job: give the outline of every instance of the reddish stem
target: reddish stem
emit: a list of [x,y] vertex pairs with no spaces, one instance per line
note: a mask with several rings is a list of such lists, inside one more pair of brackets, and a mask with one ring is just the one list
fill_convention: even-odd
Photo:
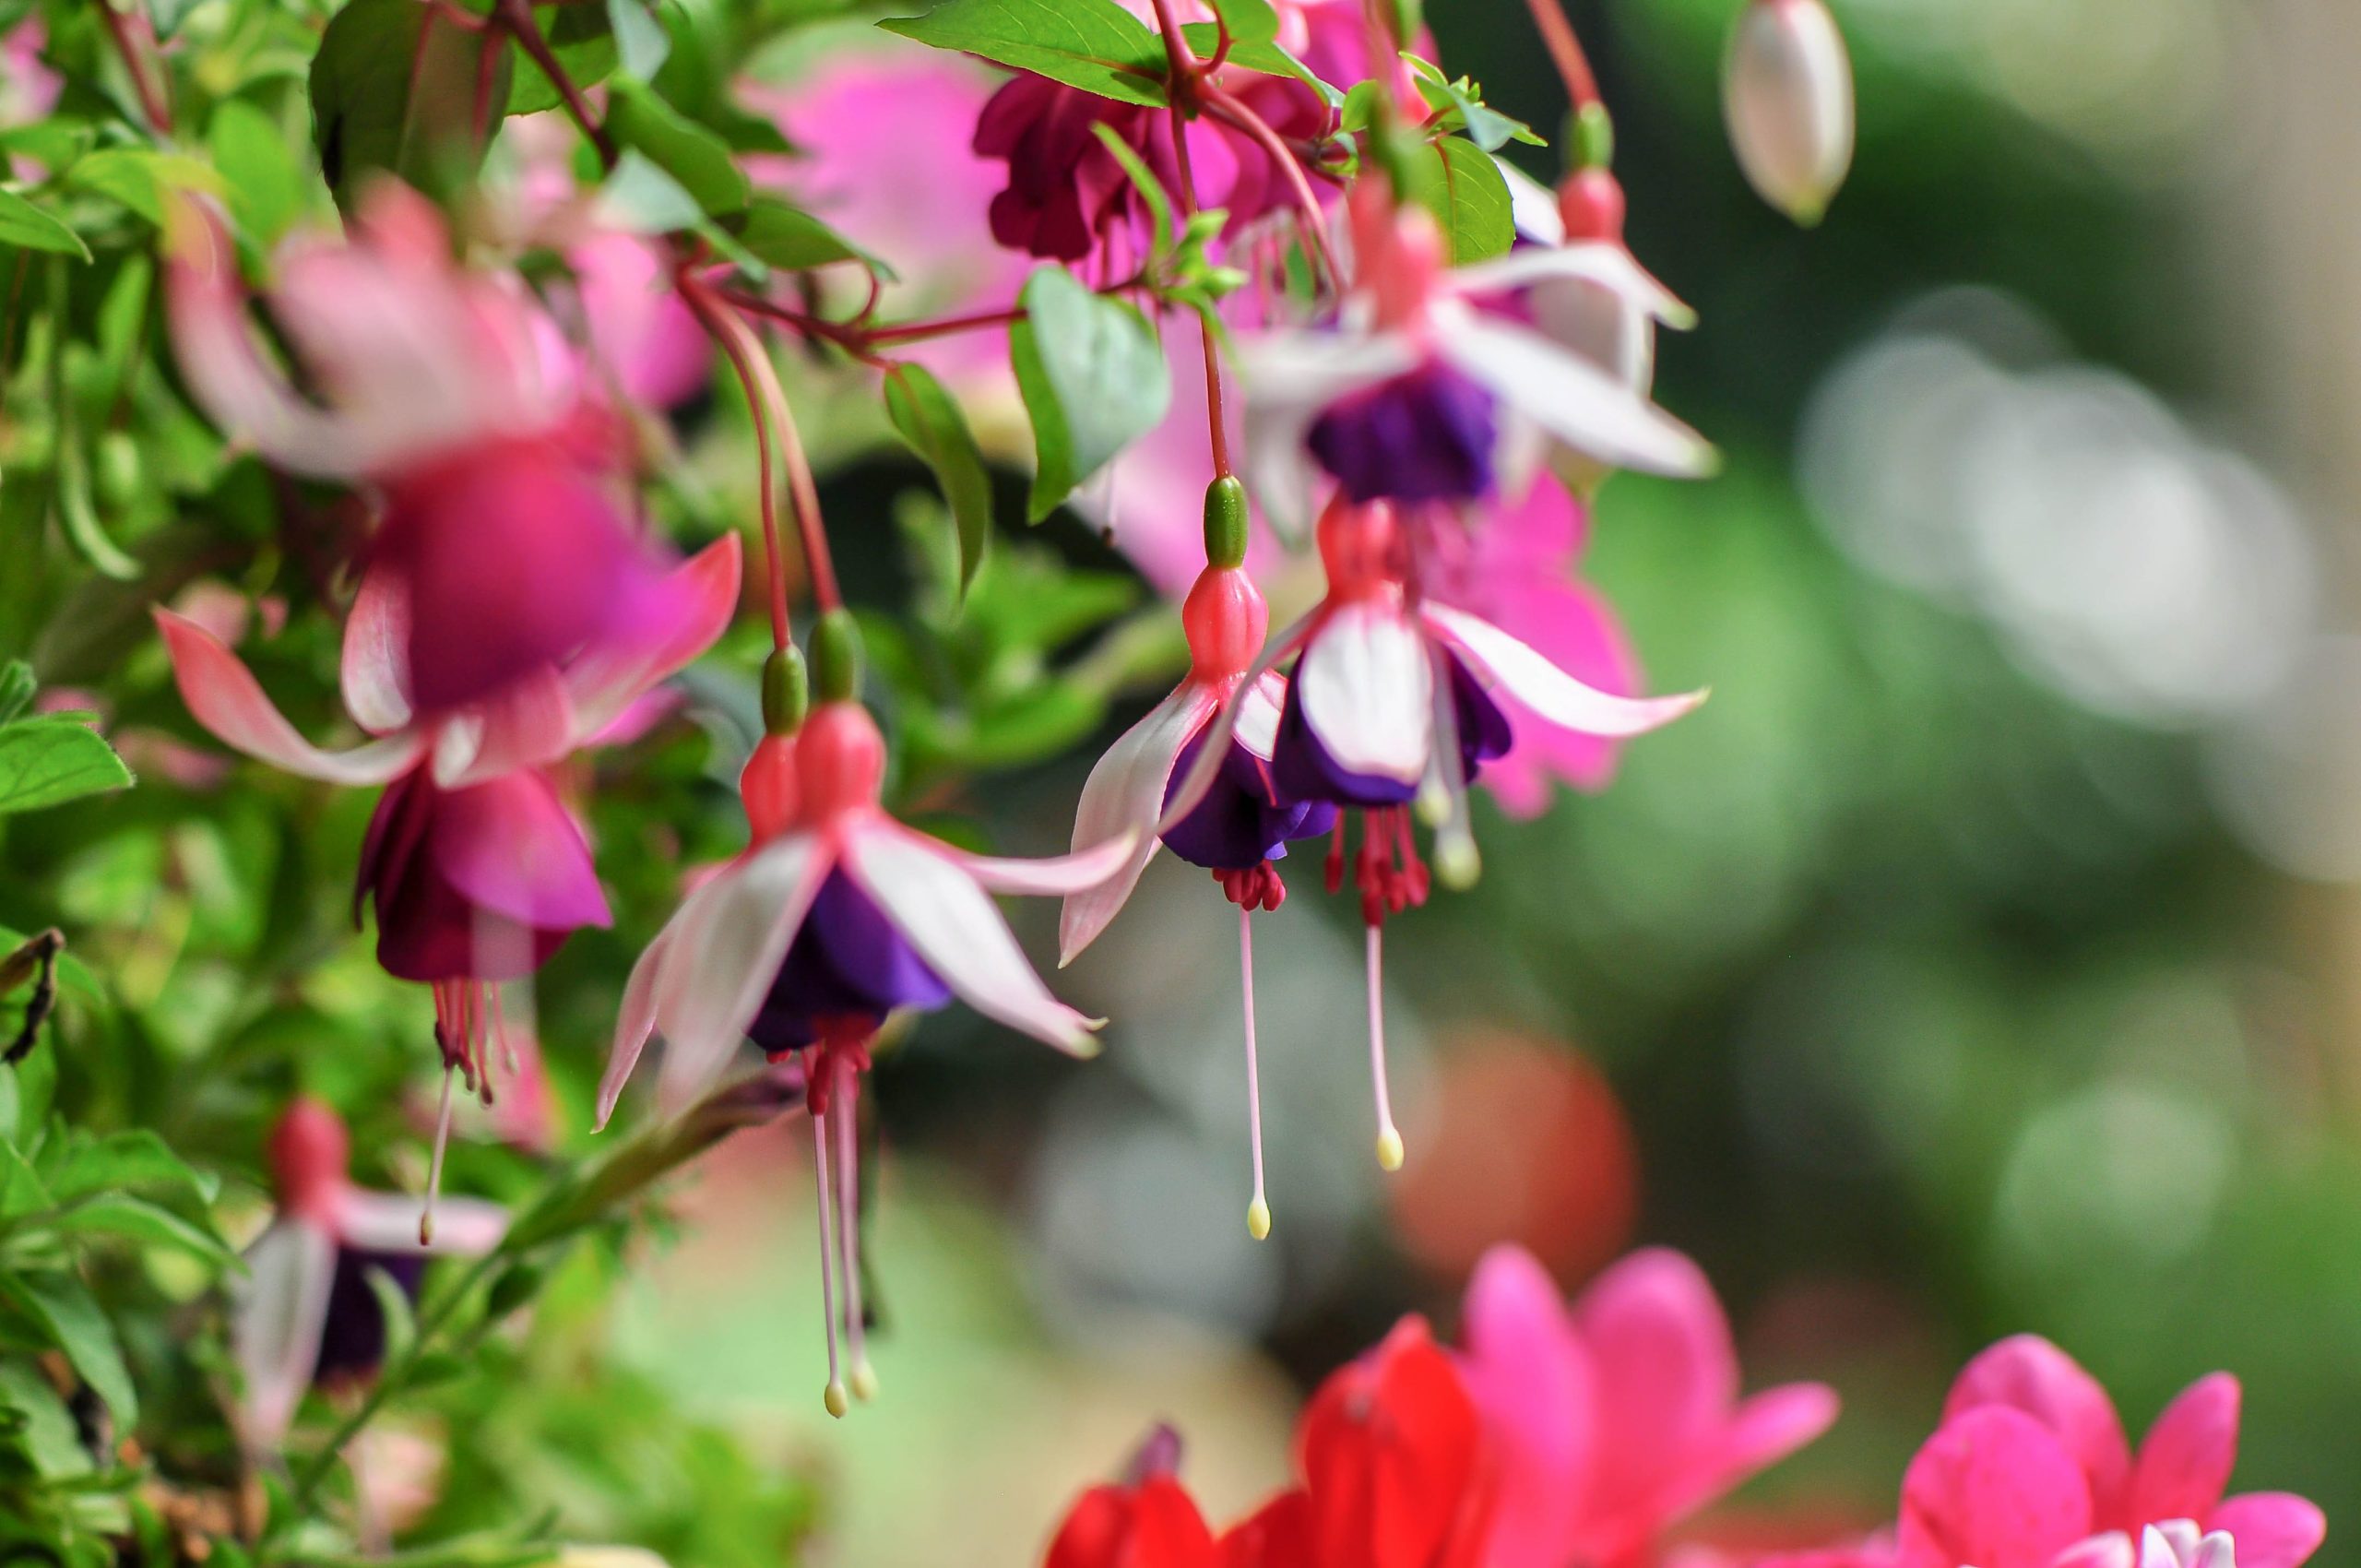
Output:
[[[1170,115],[1181,207],[1191,219],[1200,210],[1187,135],[1188,108],[1211,67],[1198,65],[1179,26],[1170,0],[1155,0],[1155,8],[1167,50],[1170,79]],[[1230,477],[1232,471],[1228,445],[1218,351],[1214,327],[1209,317],[1200,317],[1211,452],[1216,480]],[[1227,28],[1222,47],[1227,48]]]
[[604,168],[612,171],[619,160],[619,151],[603,125],[590,109],[586,98],[548,43],[532,12],[530,0],[500,0],[495,16],[556,89],[568,114],[595,148]]
[[1528,7],[1567,90],[1572,108],[1577,112],[1600,101],[1596,77],[1560,0],[1527,0]]
[[117,10],[111,0],[98,0],[98,6],[139,100],[143,112],[155,132],[169,136],[173,128],[170,105],[162,84],[151,77],[148,66],[148,53],[155,46],[155,35],[143,12],[135,17]]
[[756,442],[761,518],[768,586],[768,607],[775,647],[783,649],[790,644],[791,635],[780,532],[777,519],[772,453],[764,407],[742,333],[730,330],[730,323],[700,285],[684,270],[679,275],[677,292],[730,362],[747,397]]
[[1303,168],[1278,133],[1249,106],[1222,89],[1204,83],[1200,100],[1208,113],[1257,141],[1284,172],[1299,210],[1299,226],[1306,244],[1331,283],[1341,290],[1344,279],[1324,235],[1324,217]]

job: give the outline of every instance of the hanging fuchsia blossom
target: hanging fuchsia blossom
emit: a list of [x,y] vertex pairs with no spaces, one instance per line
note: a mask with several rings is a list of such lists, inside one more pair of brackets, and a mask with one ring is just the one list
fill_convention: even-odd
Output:
[[430,1254],[481,1254],[498,1244],[508,1220],[498,1206],[461,1198],[445,1202],[442,1230],[432,1249],[419,1241],[414,1200],[361,1190],[349,1180],[349,1134],[337,1111],[316,1099],[299,1099],[289,1106],[270,1136],[269,1156],[278,1218],[246,1253],[247,1272],[232,1305],[232,1347],[244,1384],[239,1406],[239,1436],[257,1453],[276,1448],[285,1435],[307,1386],[343,1387],[373,1378],[385,1353],[386,1325],[368,1273],[379,1268],[405,1291],[415,1294]]
[[[1274,861],[1286,858],[1288,840],[1323,836],[1335,825],[1335,804],[1290,796],[1275,780],[1271,763],[1286,682],[1267,670],[1247,682],[1268,629],[1268,604],[1243,568],[1247,540],[1245,491],[1233,477],[1209,486],[1205,505],[1205,565],[1183,605],[1182,619],[1192,662],[1181,684],[1110,748],[1091,771],[1078,803],[1073,843],[1076,849],[1122,837],[1137,844],[1127,864],[1100,885],[1067,897],[1061,921],[1061,965],[1071,962],[1118,914],[1160,844],[1191,863],[1207,868],[1239,911],[1253,1180],[1248,1228],[1258,1240],[1268,1235],[1270,1218],[1264,1183],[1252,980],[1252,913],[1279,909],[1287,890]],[[1158,832],[1159,820],[1207,747],[1224,747],[1201,799]],[[1211,732],[1226,704],[1237,708],[1228,737],[1216,742]]]
[[[1415,800],[1436,825],[1438,864],[1448,885],[1465,885],[1478,870],[1465,799],[1468,781],[1484,764],[1507,753],[1514,735],[1496,692],[1561,729],[1595,736],[1631,737],[1659,728],[1698,706],[1703,692],[1662,698],[1620,697],[1587,685],[1488,621],[1423,596],[1414,572],[1419,555],[1392,506],[1355,505],[1339,495],[1322,518],[1316,534],[1328,587],[1321,603],[1268,647],[1244,683],[1292,656],[1297,660],[1272,748],[1269,778],[1283,797],[1362,810],[1365,833],[1351,870],[1366,921],[1370,1048],[1381,1165],[1398,1169],[1404,1149],[1389,1107],[1382,1009],[1382,929],[1386,917],[1426,901],[1430,877],[1416,849],[1409,806]],[[1215,766],[1246,704],[1234,701],[1166,809],[1167,826],[1194,809],[1213,784]],[[1346,881],[1345,829],[1340,816],[1326,869],[1331,892]]]
[[642,955],[627,983],[598,1110],[603,1126],[651,1035],[662,1033],[668,1049],[657,1085],[659,1109],[677,1113],[724,1070],[743,1039],[776,1057],[803,1051],[815,1141],[829,1370],[825,1404],[838,1417],[848,1408],[848,1385],[838,1372],[836,1271],[840,1261],[854,1393],[868,1398],[875,1382],[865,1354],[857,1244],[857,1095],[873,1036],[894,1011],[939,1008],[955,996],[990,1018],[1076,1056],[1095,1055],[1097,1023],[1054,999],[1035,973],[989,896],[992,892],[1058,896],[1089,887],[1115,873],[1133,852],[1128,834],[1066,858],[1026,861],[970,854],[896,823],[879,804],[886,753],[873,719],[855,698],[857,655],[850,618],[839,610],[824,618],[814,644],[819,704],[799,726],[780,712],[741,780],[753,840],[744,853],[703,881]]
[[1675,1252],[1654,1250],[1631,1253],[1601,1275],[1570,1307],[1538,1261],[1519,1249],[1501,1248],[1483,1259],[1468,1289],[1460,1366],[1499,1455],[1499,1503],[1487,1560],[1490,1568],[1639,1568],[1654,1560],[1667,1528],[1761,1469],[1814,1440],[1834,1420],[1838,1403],[1824,1384],[1793,1384],[1738,1399],[1738,1368],[1727,1322],[1710,1285],[1693,1263]]
[[614,443],[578,398],[577,377],[552,327],[514,278],[457,267],[441,218],[421,196],[390,182],[374,187],[354,221],[351,244],[311,237],[281,249],[271,310],[327,405],[306,399],[258,350],[229,239],[210,214],[185,203],[172,209],[168,284],[171,324],[184,376],[208,411],[274,463],[292,471],[372,483],[383,493],[383,516],[363,553],[370,577],[400,604],[410,698],[426,714],[479,704],[553,667],[591,638],[645,637],[673,617],[664,562],[625,526],[600,473]]
[[1545,442],[1556,441],[1610,466],[1676,475],[1702,474],[1713,462],[1711,446],[1619,378],[1513,317],[1477,308],[1477,302],[1560,273],[1584,276],[1654,311],[1664,303],[1635,268],[1617,265],[1607,252],[1570,246],[1453,270],[1445,267],[1442,236],[1421,208],[1395,208],[1378,188],[1364,184],[1353,196],[1356,283],[1334,325],[1265,334],[1247,344],[1243,368],[1250,398],[1249,445],[1264,505],[1299,517],[1313,490],[1313,463],[1356,501],[1467,502],[1503,484],[1515,491]]

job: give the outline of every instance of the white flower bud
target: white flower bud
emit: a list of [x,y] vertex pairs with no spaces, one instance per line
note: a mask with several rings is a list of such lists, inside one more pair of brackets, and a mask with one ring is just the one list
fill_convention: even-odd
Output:
[[1725,66],[1724,103],[1732,145],[1749,180],[1764,200],[1802,225],[1817,224],[1847,172],[1855,146],[1855,108],[1851,68],[1841,32],[1821,0],[1748,0],[1734,30]]

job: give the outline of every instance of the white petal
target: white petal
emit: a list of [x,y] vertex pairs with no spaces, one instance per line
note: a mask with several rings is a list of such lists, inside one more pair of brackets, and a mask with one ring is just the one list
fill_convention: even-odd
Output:
[[1565,226],[1555,192],[1525,173],[1511,161],[1495,154],[1494,159],[1510,193],[1512,220],[1517,234],[1546,247],[1564,244]]
[[2122,1530],[2113,1530],[2088,1537],[2059,1553],[2051,1562],[2050,1568],[2137,1568],[2137,1554],[2130,1536]]
[[228,745],[289,772],[346,785],[383,784],[413,766],[423,745],[416,731],[403,731],[343,753],[328,753],[303,740],[274,706],[243,662],[213,636],[193,621],[159,608],[153,613],[163,636],[184,703],[199,723]]
[[598,1090],[595,1130],[603,1130],[655,1028],[657,988],[678,918],[677,913],[643,951],[631,971],[619,1010],[610,1058]]
[[974,1010],[1077,1056],[1096,1053],[1092,1021],[1050,996],[987,894],[930,841],[897,826],[881,822],[854,830],[847,843],[847,863],[856,880],[941,980]]
[[1266,671],[1252,683],[1240,683],[1234,734],[1235,742],[1253,756],[1269,762],[1275,747],[1277,731],[1287,691],[1286,678],[1275,671]]
[[1217,701],[1208,687],[1187,682],[1117,740],[1094,766],[1079,797],[1073,843],[1077,851],[1128,833],[1134,836],[1118,870],[1089,887],[1068,894],[1062,912],[1060,929],[1061,968],[1072,961],[1104,930],[1122,907],[1159,846],[1155,828],[1179,754],[1190,738],[1212,719]]
[[1394,605],[1358,602],[1333,609],[1311,635],[1295,674],[1295,693],[1307,724],[1336,765],[1344,770],[1414,785],[1423,777],[1432,742],[1432,668],[1422,631],[1406,612]]
[[283,1439],[308,1384],[318,1355],[335,1268],[336,1247],[332,1239],[315,1226],[298,1219],[282,1218],[267,1229],[246,1252],[247,1277],[238,1286],[231,1313],[232,1348],[245,1384],[240,1422],[242,1439],[252,1448],[273,1449]]
[[592,646],[569,666],[566,674],[575,714],[575,743],[583,743],[604,729],[635,699],[702,654],[726,629],[738,606],[742,569],[741,542],[730,533],[675,569],[667,590],[678,611],[653,638],[627,646]]
[[1525,248],[1449,274],[1452,285],[1463,294],[1504,292],[1555,280],[1578,280],[1596,285],[1667,325],[1684,330],[1695,325],[1695,313],[1636,261],[1626,245],[1617,242],[1593,241],[1549,248]]
[[725,1067],[755,1016],[830,867],[832,856],[814,836],[796,832],[771,841],[715,877],[689,897],[674,920],[673,957],[660,968],[655,1013],[667,1047],[658,1083],[658,1108],[668,1117],[686,1108]]
[[407,653],[410,626],[406,586],[397,574],[381,569],[365,573],[347,620],[341,657],[341,683],[344,705],[363,729],[381,736],[409,725],[413,712],[409,692]]
[[386,1194],[348,1187],[339,1200],[336,1219],[345,1244],[373,1253],[473,1256],[493,1250],[506,1232],[509,1217],[505,1207],[484,1200],[441,1195],[435,1202],[433,1242],[422,1246],[418,1237],[424,1199],[406,1194]]
[[2234,1539],[2226,1531],[2213,1530],[2205,1534],[2198,1543],[2190,1558],[2190,1568],[2236,1568]]
[[1575,356],[1525,327],[1491,322],[1472,311],[1455,311],[1436,338],[1442,351],[1458,368],[1488,386],[1517,413],[1574,449],[1619,468],[1690,478],[1711,470],[1715,460],[1713,449],[1701,436],[1595,364]]
[[[1248,703],[1234,698],[1226,702],[1205,733],[1205,740],[1187,774],[1169,798],[1156,829],[1158,836],[1169,831],[1202,802],[1221,770],[1227,747],[1238,731]],[[1319,613],[1317,608],[1291,624],[1271,642],[1241,679],[1237,689],[1258,697],[1262,682],[1275,665],[1296,650]]]
[[1724,109],[1733,146],[1749,180],[1764,200],[1802,224],[1816,224],[1845,178],[1853,156],[1856,131],[1853,79],[1845,45],[1833,18],[1820,0],[1751,0],[1739,14],[1724,66]]
[[1619,697],[1589,686],[1557,667],[1536,650],[1485,621],[1431,601],[1421,608],[1429,624],[1473,665],[1477,674],[1551,723],[1580,733],[1613,738],[1634,736],[1664,726],[1698,707],[1709,694],[1703,691],[1655,698]]

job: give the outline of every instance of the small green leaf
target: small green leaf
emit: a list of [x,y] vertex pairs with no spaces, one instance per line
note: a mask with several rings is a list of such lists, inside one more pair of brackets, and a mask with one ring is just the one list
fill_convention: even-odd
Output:
[[1274,7],[1265,0],[1212,0],[1213,7],[1228,30],[1234,43],[1243,45],[1272,42],[1277,38],[1280,20]]
[[644,82],[653,78],[670,54],[672,42],[660,20],[643,0],[606,0],[605,7],[615,43],[618,65],[629,76]]
[[0,244],[71,255],[88,263],[91,255],[82,240],[65,223],[15,192],[0,189]]
[[594,208],[597,220],[605,226],[640,234],[657,234],[692,228],[703,219],[698,202],[671,175],[636,149],[626,149],[600,188]]
[[708,216],[724,217],[744,210],[752,196],[751,185],[726,142],[707,129],[685,118],[648,89],[627,79],[618,79],[611,87],[606,127],[620,147],[637,149],[675,180]]
[[1159,264],[1163,263],[1173,243],[1176,223],[1174,201],[1154,172],[1113,127],[1101,122],[1090,127],[1110,155],[1114,157],[1151,210],[1153,258]]
[[104,1194],[60,1210],[46,1220],[46,1228],[57,1233],[110,1236],[135,1241],[169,1246],[219,1265],[234,1265],[237,1257],[222,1239],[172,1212],[148,1201],[125,1194]]
[[21,659],[11,659],[4,666],[0,666],[0,725],[5,725],[18,717],[30,704],[37,689],[37,682],[30,664]]
[[[329,21],[312,63],[309,82],[320,167],[340,207],[348,207],[374,172],[389,172],[425,191],[446,191],[473,178],[490,135],[504,113],[513,75],[513,55],[504,34],[497,30],[469,31],[417,0],[350,0]],[[486,49],[497,52],[488,77],[484,70]]]
[[260,248],[267,251],[284,235],[302,213],[305,194],[304,172],[283,126],[255,105],[241,99],[229,99],[216,107],[208,133],[215,163],[228,186],[231,209],[248,237]]
[[1507,253],[1515,239],[1511,199],[1504,177],[1491,156],[1464,137],[1447,137],[1418,148],[1408,160],[1409,196],[1432,212],[1449,241],[1453,263],[1464,266]]
[[397,1366],[406,1359],[417,1342],[417,1328],[410,1299],[399,1281],[383,1267],[372,1265],[365,1269],[364,1277],[376,1301],[384,1320],[385,1334],[383,1361],[386,1366]]
[[1120,101],[1149,106],[1166,104],[1169,61],[1157,34],[1112,0],[947,0],[921,17],[884,20],[881,28],[931,46],[973,54]]
[[155,224],[161,222],[163,196],[167,190],[186,190],[219,196],[227,190],[220,176],[210,165],[196,158],[134,148],[111,148],[99,150],[75,162],[65,175],[67,184],[109,197]]
[[1037,471],[1027,510],[1036,523],[1048,516],[1074,488],[1163,419],[1170,401],[1170,383],[1157,335],[1149,324],[1127,304],[1095,294],[1062,268],[1044,267],[1031,277],[1019,298],[1026,313],[1011,329],[1012,363],[1036,434]]
[[106,742],[82,721],[64,716],[42,716],[21,720],[0,731],[0,814],[37,810],[92,793],[128,787],[134,778]]
[[[619,64],[619,47],[609,8],[602,5],[565,4],[537,6],[534,15],[560,68],[575,86],[587,89],[605,82]],[[519,52],[515,84],[505,112],[511,117],[560,108],[563,95],[535,62]]]
[[[1311,67],[1274,39],[1241,41],[1233,36],[1231,50],[1225,62],[1225,67],[1235,67],[1272,76],[1292,77],[1302,82],[1333,107],[1345,101],[1346,92],[1320,77]],[[1194,54],[1207,59],[1218,46],[1219,30],[1212,23],[1189,23],[1181,30]]]
[[983,559],[991,535],[992,517],[991,489],[982,453],[958,404],[930,372],[915,363],[900,363],[888,370],[884,388],[890,420],[902,438],[935,473],[950,508],[959,549],[959,589],[964,596]]
[[54,1202],[42,1179],[13,1140],[0,1140],[0,1218],[12,1218],[51,1208]]
[[219,1191],[219,1179],[192,1168],[150,1130],[136,1129],[116,1132],[73,1148],[51,1174],[48,1183],[56,1201],[67,1204],[105,1191],[143,1186],[176,1190],[209,1205]]
[[891,279],[891,270],[820,220],[776,196],[755,195],[743,214],[727,226],[739,244],[764,264],[783,271],[800,271],[847,261],[859,261]]
[[53,1345],[64,1352],[75,1370],[113,1413],[118,1428],[126,1431],[136,1424],[137,1408],[136,1393],[113,1330],[94,1299],[77,1277],[64,1273],[0,1272],[0,1291],[44,1331]]

